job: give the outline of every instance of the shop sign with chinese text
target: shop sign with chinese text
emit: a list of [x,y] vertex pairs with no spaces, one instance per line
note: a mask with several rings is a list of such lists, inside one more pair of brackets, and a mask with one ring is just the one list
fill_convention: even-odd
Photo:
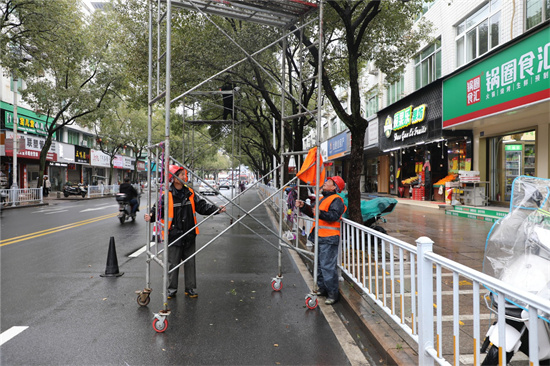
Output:
[[444,81],[443,86],[443,128],[450,127],[486,116],[534,103],[550,99],[550,26],[542,30],[467,69],[463,72]]
[[[47,128],[50,124],[45,116],[34,113],[34,112],[22,107],[18,107],[18,122],[17,130],[23,132],[44,136],[47,135]],[[13,130],[13,106],[10,104],[2,102],[1,106],[4,111],[5,128]]]
[[[393,131],[394,141],[402,141],[410,137],[417,136],[427,132],[427,128],[425,125],[421,126],[414,126],[404,131],[404,129],[412,125],[415,125],[425,120],[427,104],[423,104],[416,107],[410,106],[401,110],[394,114],[393,120],[391,116],[386,117],[384,128],[384,133],[387,138],[390,138]],[[395,131],[403,130],[400,133]]]
[[[21,135],[18,134],[19,139],[24,139],[24,150],[18,150],[17,157],[37,160],[40,159],[40,154],[43,147],[45,143],[45,139],[37,136],[29,135],[25,134]],[[51,161],[57,161],[56,146],[57,142],[52,141],[49,149],[47,153],[46,160]],[[6,156],[13,156],[13,143],[11,144],[6,144]],[[6,131],[6,138],[7,140],[11,139],[13,141],[14,136],[12,131]]]
[[90,149],[85,147],[77,146],[75,146],[75,161],[78,163],[85,164],[89,164],[90,162]]
[[91,157],[91,159],[90,163],[92,166],[105,167],[110,167],[110,159],[109,155],[106,154],[99,150],[97,150],[91,149],[90,153]]

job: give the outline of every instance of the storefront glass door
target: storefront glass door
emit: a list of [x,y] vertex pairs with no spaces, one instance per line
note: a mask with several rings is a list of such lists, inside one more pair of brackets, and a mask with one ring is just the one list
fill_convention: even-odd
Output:
[[490,138],[488,142],[489,152],[489,176],[490,188],[489,199],[493,201],[506,202],[510,201],[513,180],[520,175],[525,175],[536,176],[536,131],[527,131],[518,133],[511,134]]

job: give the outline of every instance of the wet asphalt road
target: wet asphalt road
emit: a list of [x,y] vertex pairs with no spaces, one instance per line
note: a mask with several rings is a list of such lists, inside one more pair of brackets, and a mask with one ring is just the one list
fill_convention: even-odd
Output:
[[[222,365],[345,365],[350,363],[320,309],[307,310],[304,300],[308,287],[287,253],[282,254],[283,291],[272,292],[271,281],[278,271],[276,250],[241,226],[235,226],[197,256],[198,299],[185,298],[182,291],[168,303],[172,313],[168,318],[169,325],[165,333],[156,333],[152,327],[153,313],[162,309],[161,272],[159,265],[151,264],[152,289],[151,302],[146,308],[138,306],[134,291],[145,288],[145,253],[135,259],[128,256],[145,245],[145,225],[140,212],[136,222],[121,225],[116,217],[117,207],[115,199],[62,202],[47,206],[24,208],[1,212],[1,334],[14,326],[29,327],[2,345],[0,363],[6,365],[170,365],[175,364]],[[227,227],[231,220],[225,215],[218,215],[200,227],[201,233],[197,242],[200,247]],[[105,278],[98,276],[105,271],[110,237],[114,237],[119,268],[124,275],[118,278]],[[242,197],[241,204],[248,210],[260,201],[253,190]],[[261,207],[253,215],[271,228],[271,223],[265,209]],[[246,217],[245,223],[255,230],[266,232],[258,223]],[[31,236],[5,241],[31,233]],[[274,237],[269,237],[272,244],[278,243]]]

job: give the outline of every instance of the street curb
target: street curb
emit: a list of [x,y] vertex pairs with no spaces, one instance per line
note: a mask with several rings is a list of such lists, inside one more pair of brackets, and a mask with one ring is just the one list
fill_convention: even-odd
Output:
[[367,296],[361,296],[355,289],[353,284],[344,277],[344,282],[340,287],[340,294],[342,298],[342,302],[351,312],[355,317],[355,321],[362,325],[369,340],[375,347],[378,353],[385,358],[381,361],[388,365],[409,366],[418,365],[418,354],[416,350],[417,345],[386,313]]

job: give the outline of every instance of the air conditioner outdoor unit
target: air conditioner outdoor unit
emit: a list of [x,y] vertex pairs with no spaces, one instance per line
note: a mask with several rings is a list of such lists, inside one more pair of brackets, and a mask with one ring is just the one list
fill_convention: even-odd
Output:
[[368,73],[372,75],[378,75],[378,70],[375,65],[374,63],[370,63],[368,67]]

